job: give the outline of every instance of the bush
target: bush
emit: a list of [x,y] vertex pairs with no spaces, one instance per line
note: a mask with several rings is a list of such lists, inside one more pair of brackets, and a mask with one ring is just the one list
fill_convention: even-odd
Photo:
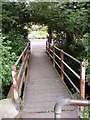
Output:
[[[22,35],[16,35],[16,34],[12,32],[13,33],[9,33],[6,37],[6,35],[3,35],[3,38],[1,48],[0,48],[2,52],[1,53],[2,62],[1,75],[2,84],[1,87],[2,85],[2,98],[4,98],[6,97],[3,97],[4,95],[6,96],[8,92],[8,90],[9,90],[12,83],[11,67],[16,61],[17,60],[19,55],[20,55],[22,51],[25,47],[25,44],[26,46],[24,39],[20,36]],[[23,42],[23,44],[20,43]],[[1,84],[1,81],[0,83]]]

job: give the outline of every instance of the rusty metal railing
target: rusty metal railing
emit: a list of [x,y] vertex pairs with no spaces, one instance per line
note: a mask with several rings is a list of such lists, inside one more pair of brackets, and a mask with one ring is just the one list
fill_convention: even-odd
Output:
[[[61,49],[60,49],[53,44],[54,45],[50,44],[47,40],[46,43],[46,52],[47,52],[49,56],[50,57],[48,58],[53,60],[53,65],[55,68],[55,63],[57,65],[60,70],[61,68],[61,77],[63,81],[64,79],[64,74],[66,77],[75,89],[80,95],[80,99],[85,99],[85,62],[80,61],[75,58],[67,53]],[[64,55],[68,56],[68,57],[76,62],[80,65],[80,75],[77,74],[64,60]],[[68,70],[70,70],[80,81],[80,89],[78,89],[78,88],[67,74],[64,70],[64,66],[66,66]],[[61,63],[61,64],[60,66],[56,60],[55,61],[55,56]],[[60,56],[56,54],[55,50],[56,51],[57,49],[60,53]],[[52,46],[52,50],[51,48]]]
[[[25,85],[26,78],[25,80],[26,73],[26,69],[28,69],[28,65],[31,52],[30,42],[28,42],[27,45],[20,56],[19,57],[15,64],[11,67],[12,75],[13,89],[14,96],[15,102],[15,106],[18,111],[20,108],[19,97],[20,97],[23,84],[24,83]],[[17,73],[17,67],[20,62],[21,60],[20,68],[18,74]]]
[[62,99],[56,103],[54,107],[54,111],[55,119],[58,120],[56,119],[60,120],[58,119],[61,118],[61,114],[63,106],[68,105],[81,106],[90,106],[90,100],[75,100],[67,98],[63,99]]

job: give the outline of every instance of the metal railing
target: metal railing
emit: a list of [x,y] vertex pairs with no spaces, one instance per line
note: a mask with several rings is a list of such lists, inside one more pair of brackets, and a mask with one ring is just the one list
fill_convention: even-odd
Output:
[[[28,42],[27,45],[20,56],[19,57],[15,64],[11,67],[12,75],[13,89],[14,96],[15,102],[15,106],[18,111],[20,108],[19,97],[20,97],[23,84],[24,83],[25,84],[26,79],[25,81],[26,74],[27,68],[28,70],[28,65],[31,52],[30,42]],[[18,74],[17,73],[17,68],[18,64],[20,64],[20,68]],[[21,60],[21,64],[20,62]]]
[[55,119],[58,120],[56,119],[61,118],[61,114],[63,106],[68,105],[81,106],[90,106],[90,100],[75,100],[67,98],[63,99],[62,99],[56,103],[54,107],[54,111]]
[[[53,44],[53,45],[48,42],[46,42],[46,52],[48,53],[49,57],[49,59],[52,59],[54,68],[55,67],[55,63],[57,65],[60,70],[61,68],[61,77],[63,81],[64,79],[64,74],[66,77],[75,89],[80,95],[81,100],[82,99],[85,99],[85,62],[80,61],[72,56],[65,52],[61,49],[60,49]],[[64,55],[65,55],[80,65],[80,75],[77,74],[64,60]],[[70,71],[71,72],[80,80],[80,91],[78,88],[67,74],[64,70],[64,66],[66,66]],[[59,65],[59,63],[54,59],[57,58],[61,63],[61,65]],[[60,56],[56,54],[55,50],[56,52],[56,50],[60,52]],[[52,50],[51,48],[52,45]]]

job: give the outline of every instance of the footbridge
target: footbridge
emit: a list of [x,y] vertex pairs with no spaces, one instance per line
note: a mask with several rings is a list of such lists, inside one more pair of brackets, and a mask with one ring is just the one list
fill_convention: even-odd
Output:
[[[28,42],[26,47],[16,62],[11,68],[12,72],[13,90],[13,96],[15,100],[15,106],[17,110],[22,111],[20,115],[21,118],[59,118],[57,117],[66,118],[78,118],[80,114],[79,106],[80,106],[90,105],[90,104],[87,100],[83,100],[85,99],[85,62],[80,61],[78,60],[55,45],[50,43],[45,39],[44,40],[40,39],[42,40],[32,40]],[[77,74],[64,60],[64,56],[68,57],[75,62],[77,62],[80,67],[80,74]],[[78,93],[80,97],[80,100],[74,100],[74,99],[70,91],[70,88],[68,88],[64,80],[64,77],[68,78],[67,79],[74,88]],[[80,87],[77,87],[75,84],[67,74],[64,70],[64,66],[77,77],[77,79],[80,83]],[[56,67],[58,67],[58,72],[56,68]],[[82,108],[80,107],[80,109],[84,109]],[[21,101],[23,100],[24,102]]]

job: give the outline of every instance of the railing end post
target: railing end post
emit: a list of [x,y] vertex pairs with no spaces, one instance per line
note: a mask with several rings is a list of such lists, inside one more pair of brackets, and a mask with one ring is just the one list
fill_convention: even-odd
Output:
[[70,102],[70,98],[64,98],[66,99],[62,99],[56,103],[54,107],[54,111],[55,119],[61,118],[62,107],[65,105],[68,105]]
[[15,106],[18,111],[20,107],[19,104],[19,100],[18,89],[17,76],[16,65],[14,64],[11,68],[12,74],[12,78],[13,86],[13,90],[15,102]]
[[85,62],[81,61],[80,64],[80,97],[81,101],[83,99],[85,99]]
[[[80,64],[80,99],[83,100],[85,99],[85,62],[81,61]],[[80,108],[83,112],[84,108],[82,105]]]
[[12,67],[11,65],[11,71],[15,71],[16,73],[16,66],[15,63]]

